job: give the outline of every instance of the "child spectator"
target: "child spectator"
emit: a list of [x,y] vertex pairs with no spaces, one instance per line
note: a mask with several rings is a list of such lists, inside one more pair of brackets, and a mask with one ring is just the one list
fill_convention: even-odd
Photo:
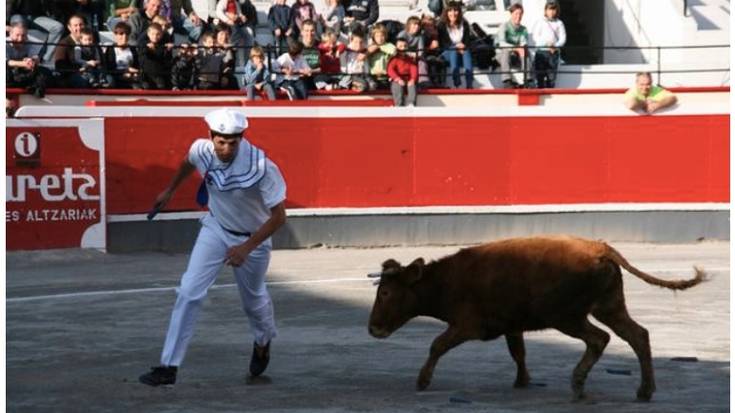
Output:
[[366,51],[364,48],[364,41],[362,31],[356,30],[351,33],[349,43],[345,51],[340,58],[342,76],[338,85],[344,89],[350,89],[355,91],[362,92],[368,89],[369,85],[367,78],[368,76],[368,69]]
[[250,52],[250,59],[246,65],[244,71],[243,81],[244,85],[243,90],[246,94],[247,100],[255,100],[255,92],[265,92],[269,100],[275,100],[275,93],[273,83],[271,79],[271,73],[265,65],[265,56],[263,50],[260,46],[254,46]]
[[11,25],[9,36],[9,42],[6,43],[6,83],[8,87],[22,87],[38,98],[44,98],[47,82],[51,74],[49,70],[40,65],[40,59],[38,55],[31,55],[30,46],[27,42],[27,30],[22,22],[18,22]]
[[297,39],[301,34],[303,23],[306,21],[311,21],[313,22],[317,21],[317,14],[313,3],[309,0],[296,0],[291,9],[291,29],[293,38]]
[[345,49],[345,45],[338,42],[338,33],[331,28],[327,28],[322,36],[322,41],[319,46],[320,58],[320,65],[321,73],[316,76],[315,81],[317,89],[321,89],[332,90],[335,86],[339,79],[339,74],[341,69],[340,64],[340,58]]
[[195,88],[197,75],[196,65],[197,49],[196,45],[191,45],[184,43],[179,46],[177,55],[174,60],[171,74],[172,76],[171,81],[173,90],[190,90]]
[[397,38],[404,38],[407,43],[406,54],[411,55],[417,60],[420,58],[420,54],[424,51],[424,39],[421,30],[421,19],[416,16],[410,16],[406,21],[404,29],[398,33]]
[[521,24],[524,11],[522,5],[518,3],[514,3],[509,7],[510,19],[501,25],[496,36],[496,44],[499,48],[499,56],[501,72],[503,83],[506,88],[516,88],[520,86],[512,79],[511,66],[520,66],[525,80],[527,72],[527,53],[526,48],[529,36],[526,27]]
[[271,30],[274,36],[274,41],[276,48],[276,54],[280,55],[285,52],[287,45],[286,38],[292,35],[291,24],[291,8],[286,5],[286,0],[275,0],[275,2],[270,8],[268,12],[268,19]]
[[288,48],[288,52],[283,54],[276,60],[275,70],[282,74],[278,83],[279,89],[286,93],[290,100],[299,99],[306,99],[308,96],[307,88],[302,77],[311,75],[311,69],[302,56],[303,46],[301,42],[289,38]]
[[396,47],[387,41],[388,32],[385,26],[380,23],[376,23],[371,30],[371,43],[367,48],[367,60],[370,76],[367,78],[369,83],[369,89],[387,88],[389,84],[388,80],[387,71],[388,62],[396,53]]
[[173,35],[172,26],[170,22],[164,17],[160,15],[156,15],[151,21],[160,25],[162,29],[162,35],[161,42],[168,47],[172,47],[174,43],[174,39]]
[[544,13],[544,17],[536,21],[532,29],[531,38],[534,46],[536,46],[533,66],[536,77],[538,88],[554,88],[560,57],[560,48],[564,46],[566,41],[566,32],[564,24],[558,17],[560,12],[558,4],[556,0],[548,0],[545,6]]
[[391,91],[394,101],[394,106],[415,106],[417,95],[416,85],[418,80],[418,66],[416,60],[408,54],[408,40],[400,36],[396,41],[396,55],[392,58],[388,64],[387,70],[391,85]]
[[107,48],[105,52],[105,61],[107,70],[111,75],[112,82],[111,87],[120,88],[139,88],[139,74],[140,65],[137,50],[129,46],[129,39],[131,32],[131,28],[125,23],[121,21],[115,25],[113,30],[115,43]]
[[344,7],[340,4],[339,0],[327,0],[327,5],[320,17],[322,25],[325,30],[331,29],[339,36],[341,33],[343,21],[345,14]]
[[112,81],[108,80],[104,68],[101,49],[95,44],[94,33],[91,29],[85,28],[80,31],[80,44],[75,46],[74,53],[75,63],[80,67],[79,71],[82,76],[92,88],[108,87]]
[[141,55],[141,66],[142,72],[141,81],[143,89],[170,89],[170,69],[172,61],[171,47],[167,46],[162,42],[163,30],[159,24],[152,22],[146,31],[147,37],[147,41],[142,48]]
[[216,49],[216,53],[222,55],[222,66],[221,89],[237,89],[237,82],[234,76],[235,68],[235,50],[233,46],[230,42],[230,34],[229,30],[226,26],[220,25],[217,29],[215,36]]
[[453,83],[455,87],[461,86],[460,71],[460,65],[464,70],[466,88],[471,89],[473,85],[473,66],[471,54],[469,49],[470,41],[470,30],[469,23],[462,17],[462,3],[453,1],[447,5],[437,26],[438,35],[443,58],[449,62],[449,68],[452,74]]
[[205,90],[220,88],[220,81],[223,70],[223,61],[224,55],[217,52],[214,35],[210,32],[206,32],[201,36],[202,47],[199,51],[196,62],[197,74],[197,88]]

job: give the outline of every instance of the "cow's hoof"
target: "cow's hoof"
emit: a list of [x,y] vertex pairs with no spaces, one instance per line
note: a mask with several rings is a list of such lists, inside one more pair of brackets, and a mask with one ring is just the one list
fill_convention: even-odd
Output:
[[427,389],[431,381],[431,379],[420,376],[417,381],[417,390],[420,391]]
[[635,399],[639,402],[650,402],[650,401],[652,397],[653,391],[654,390],[650,389],[639,388],[637,392],[637,399]]
[[526,376],[527,377],[521,377],[516,379],[513,385],[514,388],[526,388],[529,386],[530,382],[530,377]]

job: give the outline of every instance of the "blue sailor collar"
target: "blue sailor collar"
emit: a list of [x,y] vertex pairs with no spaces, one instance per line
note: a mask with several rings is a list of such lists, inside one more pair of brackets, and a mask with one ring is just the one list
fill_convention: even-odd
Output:
[[234,159],[229,162],[221,162],[214,153],[214,147],[211,141],[207,147],[207,153],[200,158],[204,160],[206,170],[205,176],[208,184],[213,184],[219,191],[228,191],[236,189],[246,189],[251,187],[257,183],[264,176],[266,169],[266,157],[264,152],[243,138],[240,142],[239,148]]

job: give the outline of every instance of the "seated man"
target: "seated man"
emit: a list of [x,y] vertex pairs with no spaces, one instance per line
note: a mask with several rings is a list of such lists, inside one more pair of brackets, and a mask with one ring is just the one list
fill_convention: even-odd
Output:
[[636,74],[636,85],[625,93],[625,104],[628,109],[635,111],[641,111],[646,114],[651,114],[656,111],[674,105],[677,101],[676,96],[671,92],[658,85],[652,86],[652,78],[650,72],[641,72]]
[[44,97],[47,80],[50,76],[50,72],[45,68],[40,65],[39,55],[33,55],[30,51],[30,46],[27,42],[27,30],[22,22],[16,22],[11,26],[9,34],[9,41],[6,45],[6,83],[8,87],[22,87],[39,98]]

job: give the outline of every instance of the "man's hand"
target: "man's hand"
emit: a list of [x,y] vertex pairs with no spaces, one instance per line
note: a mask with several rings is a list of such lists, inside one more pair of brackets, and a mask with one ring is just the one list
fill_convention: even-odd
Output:
[[247,258],[250,252],[248,248],[245,244],[241,244],[234,247],[229,248],[226,255],[225,260],[225,264],[230,266],[237,267],[241,266]]
[[201,18],[194,12],[192,12],[189,16],[189,18],[195,26],[200,26],[201,24]]

